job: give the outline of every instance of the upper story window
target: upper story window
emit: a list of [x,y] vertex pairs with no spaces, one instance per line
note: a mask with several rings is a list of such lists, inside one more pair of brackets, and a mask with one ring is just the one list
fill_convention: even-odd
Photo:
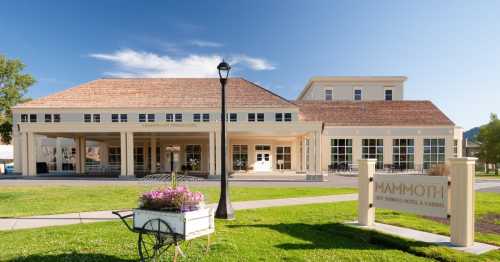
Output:
[[91,114],[84,114],[84,122],[86,123],[90,123],[92,119]]
[[50,114],[45,114],[45,122],[47,123],[51,123],[52,121],[52,115]]
[[354,92],[354,99],[355,101],[359,101],[362,100],[362,90],[360,89],[355,89]]
[[171,113],[167,113],[166,116],[166,121],[169,122],[182,122],[182,114],[180,113],[173,114]]
[[21,122],[28,122],[28,114],[21,114]]
[[230,113],[229,116],[229,122],[237,122],[237,113]]
[[138,119],[139,122],[146,122],[146,114],[139,114]]
[[257,113],[257,121],[260,122],[264,122],[264,113]]
[[392,89],[386,89],[385,92],[385,99],[386,101],[390,101],[393,100],[393,93]]
[[275,121],[278,122],[282,122],[283,120],[283,113],[275,113]]
[[275,113],[275,121],[278,122],[283,122],[283,121],[287,122],[291,122],[292,120],[292,114],[290,113]]
[[248,121],[251,122],[255,122],[255,113],[248,113]]
[[210,120],[210,114],[206,113],[204,113],[203,116],[203,122],[209,122]]
[[29,118],[30,120],[30,122],[37,122],[37,115],[35,114],[30,114]]
[[61,119],[60,114],[54,114],[53,117],[53,122],[57,123],[61,121]]
[[112,118],[111,116],[112,122],[119,122],[119,114],[112,114]]
[[120,114],[120,122],[127,122],[128,120],[128,115],[126,114]]
[[155,114],[147,114],[147,121],[150,122],[154,122],[155,120]]
[[197,114],[193,114],[193,122],[201,122],[201,114],[195,113]]
[[333,90],[329,89],[326,89],[325,92],[325,101],[332,101],[333,99]]
[[93,122],[98,123],[100,122],[100,114],[93,114]]
[[284,113],[284,121],[287,122],[291,122],[292,120],[292,114],[290,113]]

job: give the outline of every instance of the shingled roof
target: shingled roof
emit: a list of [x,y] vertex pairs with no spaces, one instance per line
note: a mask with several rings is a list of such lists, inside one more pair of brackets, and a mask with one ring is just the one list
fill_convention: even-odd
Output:
[[[114,78],[112,79],[101,79],[89,82],[54,94],[17,105],[15,108],[168,108],[220,108],[220,83],[218,78]],[[237,108],[248,108],[253,107],[268,108],[297,107],[285,99],[263,88],[256,84],[242,78],[230,78],[226,90],[228,107]]]
[[452,126],[455,124],[430,101],[335,101],[331,102],[319,101],[293,101],[299,107],[300,111],[299,119],[306,121],[322,121],[328,126],[434,126],[439,125]]

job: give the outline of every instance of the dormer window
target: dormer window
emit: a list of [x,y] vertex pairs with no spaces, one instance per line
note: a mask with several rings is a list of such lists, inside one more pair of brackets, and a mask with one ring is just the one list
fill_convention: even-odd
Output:
[[333,90],[329,89],[326,89],[325,92],[325,101],[332,101],[333,99]]
[[386,89],[385,92],[385,101],[392,101],[393,95],[392,89]]
[[354,100],[357,101],[361,101],[362,99],[362,90],[360,89],[355,89],[354,92]]

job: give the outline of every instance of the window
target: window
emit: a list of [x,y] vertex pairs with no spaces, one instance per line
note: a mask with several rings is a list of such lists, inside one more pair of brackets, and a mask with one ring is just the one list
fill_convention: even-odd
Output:
[[332,101],[333,99],[333,90],[329,89],[326,89],[325,92],[325,101]]
[[45,114],[45,122],[47,123],[51,123],[52,121],[52,115],[50,114]]
[[53,122],[56,122],[57,123],[61,121],[61,119],[60,114],[54,114],[53,117]]
[[390,101],[392,100],[392,96],[393,94],[392,89],[386,89],[385,92],[385,99],[386,101]]
[[229,116],[229,121],[232,122],[237,122],[237,113],[230,113]]
[[155,120],[155,114],[148,114],[147,117],[147,121],[150,122],[154,122]]
[[289,146],[277,146],[276,149],[276,163],[277,169],[281,169],[280,170],[284,169],[288,170],[291,169],[291,147]]
[[331,139],[331,162],[332,168],[336,170],[341,169],[348,169],[352,162],[352,139]]
[[28,114],[21,114],[21,122],[28,122]]
[[30,114],[30,122],[37,122],[37,115],[35,114]]
[[232,148],[232,169],[235,171],[245,170],[247,169],[248,159],[248,145],[233,145]]
[[98,123],[100,122],[100,114],[93,114],[93,122]]
[[127,122],[128,121],[127,116],[127,114],[120,114],[120,122]]
[[201,115],[199,114],[193,114],[193,122],[200,122],[201,120]]
[[376,166],[377,169],[382,169],[383,167],[383,139],[363,139],[362,142],[362,158],[365,159],[377,159]]
[[209,122],[210,120],[210,114],[206,113],[204,113],[203,116],[203,122]]
[[84,122],[86,123],[90,123],[91,121],[91,114],[84,114]]
[[354,92],[354,100],[358,101],[362,100],[362,90],[360,89],[355,89]]
[[108,163],[111,168],[111,169],[118,170],[122,167],[120,166],[121,160],[121,152],[120,147],[109,147],[108,150]]
[[255,148],[256,151],[267,151],[271,150],[271,146],[269,145],[256,145]]
[[186,151],[185,156],[186,154],[186,159],[185,163],[189,165],[189,170],[193,170],[197,171],[201,170],[201,159],[202,161],[201,154],[201,145],[186,145]]
[[284,116],[284,121],[287,122],[291,122],[292,120],[292,114],[290,113],[285,113]]
[[166,122],[174,122],[174,114],[168,113],[166,115]]
[[146,114],[139,114],[138,120],[140,121],[138,122],[146,122]]
[[404,170],[409,169],[415,169],[414,162],[414,139],[393,139],[393,164],[396,169],[400,169]]
[[182,122],[182,114],[180,113],[176,113],[175,116],[175,122]]
[[144,171],[145,169],[144,149],[143,147],[135,147],[134,150],[134,169],[137,170]]
[[112,122],[119,122],[119,115],[117,114],[112,114]]
[[458,141],[456,138],[454,141],[453,149],[453,153],[455,158],[458,157]]
[[248,113],[248,121],[251,122],[255,122],[256,118],[255,117],[255,113]]
[[305,164],[306,170],[309,170],[310,164],[310,139],[308,138],[306,138],[304,144],[305,142]]
[[275,113],[275,121],[278,122],[282,122],[283,120],[283,113]]
[[257,121],[259,122],[263,122],[264,120],[264,113],[257,113]]
[[424,152],[423,156],[424,158],[423,162],[424,166],[423,168],[425,169],[429,169],[438,164],[443,164],[445,161],[445,139],[443,138],[437,138],[435,139],[424,139]]

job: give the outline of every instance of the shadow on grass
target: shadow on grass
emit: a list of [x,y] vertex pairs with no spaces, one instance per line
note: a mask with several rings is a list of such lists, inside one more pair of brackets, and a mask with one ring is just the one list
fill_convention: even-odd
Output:
[[378,249],[396,249],[416,254],[414,248],[429,247],[431,244],[408,240],[393,236],[382,234],[375,231],[361,229],[339,223],[317,224],[312,224],[297,223],[293,224],[265,224],[243,225],[228,225],[229,228],[241,228],[245,227],[258,228],[268,228],[304,241],[309,243],[288,243],[275,245],[278,247],[286,250],[303,249]]
[[123,262],[138,261],[136,260],[119,258],[119,257],[102,254],[78,253],[66,253],[68,254],[46,255],[32,255],[24,257],[19,257],[8,261],[15,262],[43,262],[48,261],[46,262],[53,261],[86,261],[90,262],[99,261],[114,261]]

